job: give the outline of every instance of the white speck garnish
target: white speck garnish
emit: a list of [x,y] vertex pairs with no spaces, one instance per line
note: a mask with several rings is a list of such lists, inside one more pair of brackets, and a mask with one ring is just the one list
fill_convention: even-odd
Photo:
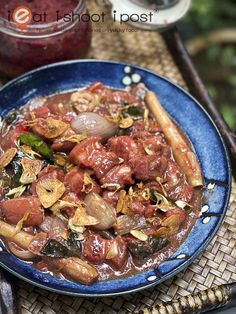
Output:
[[147,278],[147,280],[151,282],[152,281],[156,280],[158,278],[154,275]]
[[201,213],[204,213],[208,211],[209,209],[209,205],[204,205],[201,210]]
[[215,186],[215,183],[209,183],[207,187],[208,190],[213,190]]
[[130,66],[126,66],[124,69],[124,72],[128,74],[129,73],[131,72],[131,67]]
[[125,76],[122,81],[124,85],[129,86],[127,85],[131,85],[132,81],[130,77],[129,76]]
[[139,83],[141,80],[141,76],[140,75],[136,73],[137,74],[133,74],[132,77],[133,84],[134,83]]
[[205,217],[203,220],[203,224],[206,224],[210,222],[211,218],[212,217]]

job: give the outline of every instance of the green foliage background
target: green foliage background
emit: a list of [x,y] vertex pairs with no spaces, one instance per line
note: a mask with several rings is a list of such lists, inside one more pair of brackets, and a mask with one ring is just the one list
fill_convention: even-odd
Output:
[[192,5],[190,10],[183,20],[179,24],[180,31],[186,42],[196,37],[203,36],[212,31],[233,28],[235,32],[235,41],[224,44],[220,42],[212,45],[208,45],[205,50],[202,51],[192,58],[204,81],[212,98],[213,98],[231,129],[236,130],[236,0],[192,0]]

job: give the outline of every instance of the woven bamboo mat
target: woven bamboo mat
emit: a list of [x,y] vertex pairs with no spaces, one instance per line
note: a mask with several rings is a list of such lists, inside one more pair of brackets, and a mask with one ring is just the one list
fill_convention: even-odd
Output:
[[[89,313],[109,313],[109,314],[134,312],[155,304],[161,301],[168,301],[179,296],[184,296],[200,290],[208,288],[212,286],[236,281],[236,184],[233,182],[233,186],[229,209],[224,222],[218,233],[206,250],[190,267],[173,278],[156,287],[137,293],[118,297],[93,299],[79,298],[64,296],[49,292],[35,287],[20,280],[16,280],[17,299],[18,299],[22,314],[53,314],[58,313],[62,314]],[[161,75],[165,76],[174,82],[186,89],[186,85],[163,40],[161,36],[153,32],[144,31],[130,32],[131,27],[126,26],[122,28],[110,20],[106,20],[106,24],[94,24],[93,41],[90,57],[94,58],[103,59],[118,60],[139,65],[150,69]],[[96,1],[89,1],[90,11],[98,13],[99,9],[94,3]],[[124,29],[124,32],[112,32],[112,29]]]

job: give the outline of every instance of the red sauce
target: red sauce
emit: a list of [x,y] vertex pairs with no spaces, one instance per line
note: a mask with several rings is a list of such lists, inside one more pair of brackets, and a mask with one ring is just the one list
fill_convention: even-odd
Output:
[[[65,23],[63,27],[64,31],[60,34],[52,36],[55,31],[55,27],[47,31],[46,38],[37,38],[37,32],[40,27],[47,25],[53,22],[57,22],[59,18],[73,11],[82,0],[54,0],[48,1],[24,0],[26,1],[15,0],[11,1],[1,0],[0,16],[6,20],[4,28],[0,34],[0,70],[9,76],[14,77],[36,67],[55,62],[71,59],[82,58],[87,55],[91,40],[90,22],[76,21],[67,29],[70,22]],[[9,21],[9,10],[12,22],[12,14],[15,8],[20,5],[24,5],[28,7],[32,10],[33,14],[37,14],[37,17],[31,22],[37,29],[33,35],[34,38],[27,37],[29,28],[24,34],[24,37],[19,37],[20,33],[16,31],[11,35],[4,33],[10,30]],[[87,13],[86,8],[82,8],[82,12],[75,12],[81,14]],[[42,15],[46,12],[46,18]]]

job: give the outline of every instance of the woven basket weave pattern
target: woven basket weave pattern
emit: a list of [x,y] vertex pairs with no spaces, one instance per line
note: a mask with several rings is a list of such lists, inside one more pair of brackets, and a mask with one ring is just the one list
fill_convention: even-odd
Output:
[[[236,184],[233,182],[233,186],[229,209],[223,225],[214,239],[203,254],[190,267],[173,278],[156,287],[133,294],[111,298],[91,299],[70,297],[48,292],[18,280],[16,282],[17,295],[20,305],[23,314],[53,314],[58,313],[63,314],[88,313],[107,313],[111,314],[132,312],[140,310],[163,301],[168,301],[179,296],[184,296],[196,291],[208,288],[212,286],[236,281],[236,191]],[[117,28],[121,29],[120,25],[116,24],[111,20],[106,20],[106,24],[96,25],[93,35],[93,41],[90,56],[92,58],[123,61],[144,67],[166,77],[186,89],[186,85],[164,42],[161,36],[154,32],[144,31],[131,32],[127,31],[114,33],[106,31],[105,33],[98,31],[98,28],[103,29]],[[90,12],[104,11],[100,9],[93,3],[96,1],[89,1]],[[124,25],[123,29],[128,28]]]

